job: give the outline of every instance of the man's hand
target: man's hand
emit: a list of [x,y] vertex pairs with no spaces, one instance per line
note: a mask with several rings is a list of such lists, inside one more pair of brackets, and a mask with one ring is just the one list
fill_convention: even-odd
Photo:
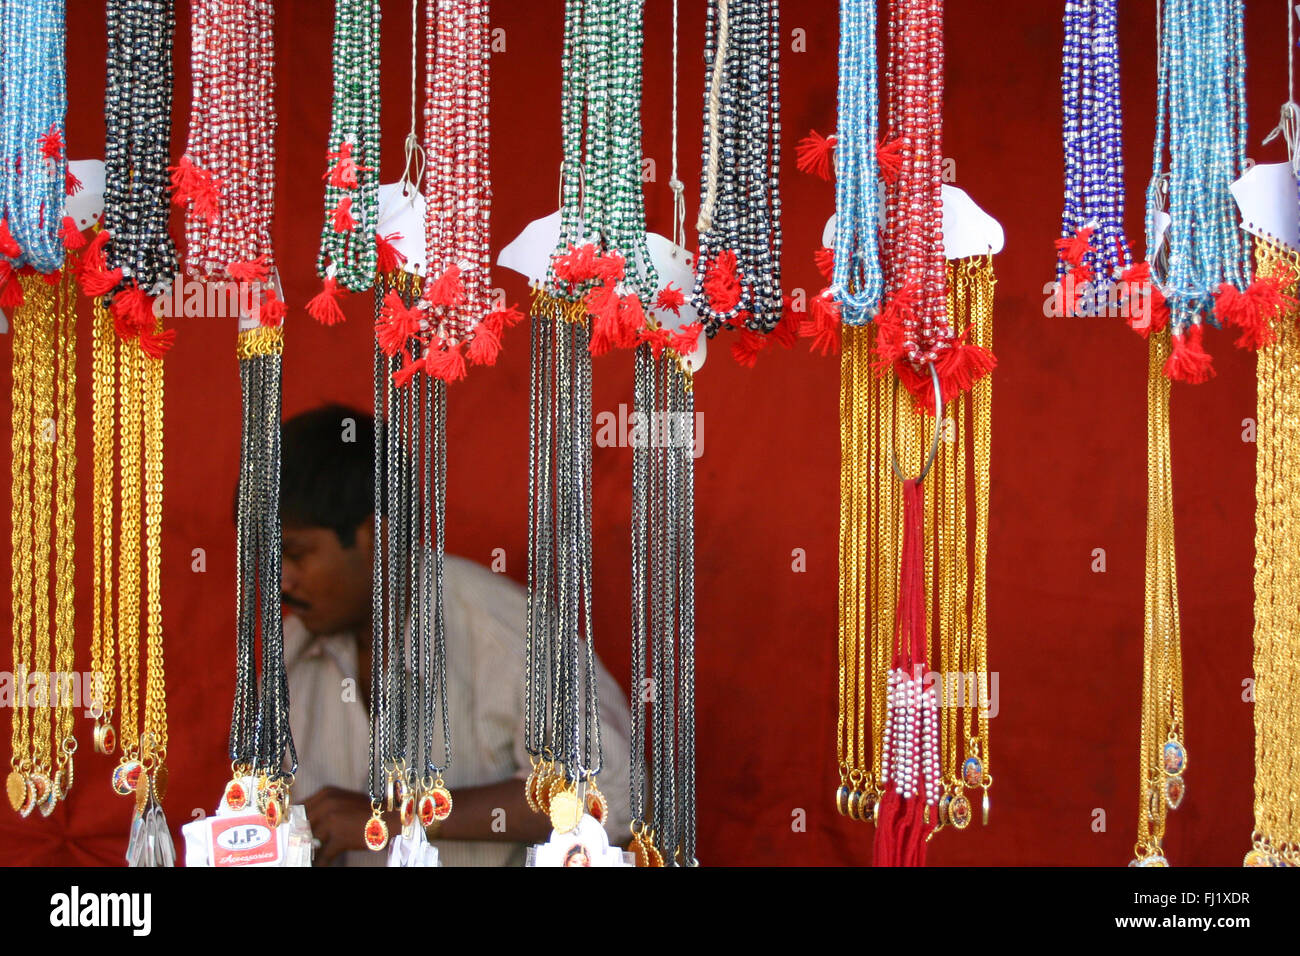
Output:
[[[370,798],[366,794],[335,787],[324,787],[305,800],[304,805],[314,838],[320,840],[320,846],[314,855],[313,866],[328,866],[342,853],[352,850],[368,850],[364,838],[364,828],[372,813]],[[400,827],[396,812],[385,814],[385,821],[389,828],[390,837],[396,835],[395,826]]]

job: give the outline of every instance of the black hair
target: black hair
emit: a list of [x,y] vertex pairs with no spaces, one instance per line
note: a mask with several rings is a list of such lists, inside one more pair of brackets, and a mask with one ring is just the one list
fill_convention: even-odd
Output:
[[282,524],[326,528],[334,531],[343,547],[350,548],[356,544],[356,529],[374,513],[374,420],[370,414],[341,404],[330,404],[301,413],[283,421],[281,435],[282,462],[280,507]]

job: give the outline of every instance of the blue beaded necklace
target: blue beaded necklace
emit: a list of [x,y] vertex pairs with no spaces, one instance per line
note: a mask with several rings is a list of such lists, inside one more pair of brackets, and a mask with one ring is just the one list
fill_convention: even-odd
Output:
[[876,0],[843,0],[840,6],[840,29],[837,132],[835,146],[836,172],[836,227],[834,240],[831,294],[839,304],[843,323],[862,326],[873,317],[883,292],[883,276],[879,259],[878,224],[878,105],[876,31]]
[[[1245,240],[1237,226],[1235,210],[1229,189],[1244,167],[1246,140],[1244,26],[1243,0],[1165,0],[1160,35],[1158,106],[1152,180],[1147,193],[1147,232],[1149,239],[1156,234],[1156,215],[1168,198],[1168,268],[1156,272],[1170,310],[1171,331],[1177,335],[1204,321],[1219,327],[1213,308],[1215,294],[1222,282],[1242,290],[1251,280]],[[1147,249],[1154,268],[1157,250]]]
[[64,124],[66,109],[66,84],[64,55],[65,25],[63,0],[0,0],[0,23],[4,23],[0,64],[0,216],[20,251],[6,250],[4,256],[15,267],[30,265],[40,272],[49,273],[63,267],[65,252],[60,232],[66,183],[66,162]]
[[1064,11],[1064,37],[1061,74],[1065,187],[1057,281],[1069,274],[1076,281],[1089,282],[1100,300],[1130,263],[1130,247],[1124,231],[1124,181],[1117,25],[1117,0],[1066,0]]

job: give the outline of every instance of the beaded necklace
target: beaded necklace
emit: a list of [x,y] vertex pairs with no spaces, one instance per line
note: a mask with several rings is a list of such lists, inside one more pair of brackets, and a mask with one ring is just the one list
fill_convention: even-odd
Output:
[[378,218],[378,156],[380,121],[379,75],[380,6],[377,0],[342,0],[335,4],[333,47],[333,99],[325,181],[325,220],[322,230],[317,265],[318,275],[354,292],[370,288],[377,265],[377,245],[373,240]]
[[[1147,193],[1148,260],[1163,301],[1150,331],[1163,332],[1167,321],[1172,347],[1163,372],[1175,380],[1200,384],[1214,375],[1211,358],[1202,345],[1204,326],[1237,325],[1241,332],[1235,345],[1255,349],[1276,339],[1269,321],[1287,305],[1276,283],[1268,278],[1252,281],[1248,247],[1237,223],[1229,188],[1244,169],[1246,134],[1244,28],[1244,0],[1165,0],[1159,28],[1160,43],[1157,119],[1152,178]],[[1167,209],[1170,222],[1161,249],[1150,245],[1159,234],[1156,220]]]
[[691,303],[702,320],[705,333],[711,338],[723,327],[738,330],[741,336],[731,351],[739,363],[751,365],[782,317],[781,254],[779,44],[779,6],[777,0],[711,0],[707,7],[705,50],[705,82],[700,211],[697,223],[699,245]]
[[529,603],[526,673],[525,743],[534,765],[524,790],[531,807],[548,814],[555,829],[566,833],[578,825],[584,811],[604,805],[595,781],[603,763],[592,634],[591,483],[591,358],[615,346],[631,347],[642,341],[647,325],[646,305],[658,281],[648,253],[640,179],[641,149],[640,123],[642,0],[566,0],[563,54],[561,204],[561,233],[544,282],[535,292],[531,312]]
[[3,56],[0,60],[0,88],[3,92],[3,122],[0,126],[0,254],[10,267],[30,266],[38,272],[51,273],[62,267],[65,253],[60,231],[66,181],[65,135],[66,83],[64,55],[65,15],[63,0],[38,0],[21,3],[11,1],[4,4]]
[[1065,300],[1071,314],[1094,314],[1125,270],[1131,265],[1130,252],[1124,229],[1124,194],[1118,46],[1117,0],[1065,0],[1061,77],[1065,184],[1057,279],[1068,284]]

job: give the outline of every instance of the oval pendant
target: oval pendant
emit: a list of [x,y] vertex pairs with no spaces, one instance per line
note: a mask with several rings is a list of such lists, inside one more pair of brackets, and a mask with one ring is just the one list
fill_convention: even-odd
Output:
[[453,804],[451,793],[445,786],[438,785],[434,787],[429,793],[433,803],[433,819],[440,822],[446,820],[452,812]]
[[400,811],[400,821],[404,832],[410,828],[416,817],[416,802],[414,798],[408,794],[404,798],[401,804]]
[[877,805],[877,794],[870,790],[863,793],[859,808],[859,819],[865,822],[874,822],[874,815]]
[[139,778],[143,771],[143,765],[137,760],[125,760],[117,765],[114,769],[112,777],[112,786],[114,791],[121,796],[129,796],[134,794]]
[[586,812],[603,826],[608,812],[608,806],[607,801],[602,792],[593,785],[588,786],[584,799]]
[[1173,740],[1165,741],[1162,750],[1162,769],[1167,776],[1174,776],[1181,775],[1186,765],[1187,755],[1185,749],[1180,742]]
[[266,802],[264,812],[268,825],[273,829],[278,828],[283,821],[284,815],[282,801],[280,795],[277,793],[269,796]]
[[108,724],[102,724],[95,727],[93,734],[94,750],[103,755],[110,755],[114,752],[116,745],[116,736],[112,726]]
[[152,777],[152,785],[155,798],[160,804],[163,800],[166,792],[168,780],[168,771],[165,764],[159,764],[154,770]]
[[951,794],[945,794],[940,800],[938,806],[938,824],[942,827],[950,824],[949,806],[953,798]]
[[963,764],[962,777],[965,787],[972,789],[979,787],[983,778],[983,768],[982,763],[977,757],[968,757]]
[[855,820],[861,820],[861,801],[862,795],[860,791],[854,789],[849,793],[846,810],[848,818]]
[[849,788],[846,786],[842,786],[836,790],[835,802],[837,811],[842,816],[848,816],[848,810]]
[[1134,862],[1137,867],[1169,867],[1169,862],[1161,853],[1154,853]]
[[376,852],[382,850],[388,842],[388,833],[386,825],[382,818],[378,816],[372,816],[365,826],[364,835],[365,843],[369,849]]
[[7,778],[6,787],[8,798],[12,808],[16,812],[21,812],[21,808],[26,801],[29,788],[25,775],[13,769]]
[[1243,860],[1243,867],[1273,867],[1279,865],[1269,853],[1260,847],[1255,847],[1246,854]]
[[550,800],[549,815],[553,829],[561,833],[570,832],[577,827],[581,819],[581,808],[576,793],[572,790],[565,789],[554,795]]
[[419,798],[417,811],[421,824],[426,827],[430,826],[435,820],[434,813],[435,806],[433,798],[431,794],[426,792]]
[[536,813],[539,811],[536,801],[534,789],[538,770],[534,767],[526,779],[524,786],[524,793],[526,802],[530,810]]
[[137,775],[134,793],[135,809],[138,814],[143,811],[148,801],[150,790],[150,777],[149,773],[143,771]]
[[43,806],[52,789],[52,783],[47,775],[38,772],[30,775],[29,780],[32,792],[33,809]]
[[968,827],[971,822],[972,813],[970,803],[964,795],[954,795],[948,805],[947,811],[951,825],[958,830],[963,830]]
[[223,801],[228,808],[235,811],[243,810],[248,804],[248,791],[241,780],[233,779],[227,783],[223,795]]
[[650,866],[648,855],[639,838],[635,837],[628,846],[627,851],[635,856],[635,866],[639,868],[644,868]]
[[648,866],[652,868],[659,868],[664,866],[664,857],[658,848],[652,842],[647,846],[648,860]]
[[1165,802],[1169,809],[1176,810],[1182,804],[1185,794],[1185,783],[1181,775],[1166,777],[1164,788]]

